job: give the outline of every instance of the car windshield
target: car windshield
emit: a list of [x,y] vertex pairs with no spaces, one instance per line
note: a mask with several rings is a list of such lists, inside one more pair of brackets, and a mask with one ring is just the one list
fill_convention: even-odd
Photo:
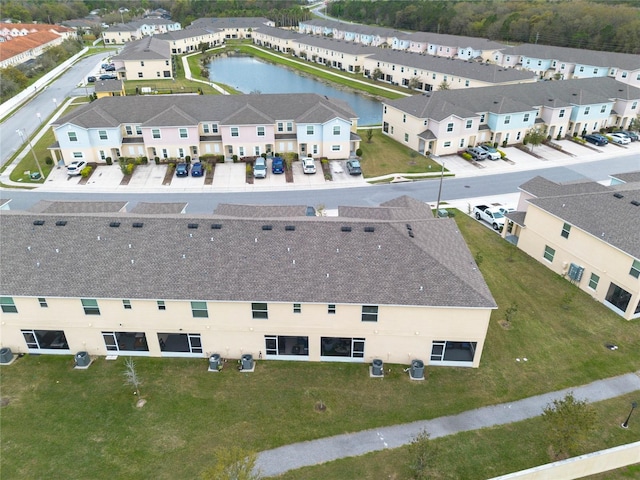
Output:
[[359,161],[357,160],[351,160],[351,165],[354,167],[360,167]]
[[494,212],[493,214],[494,218],[503,218],[504,216],[501,212],[497,211],[499,212]]

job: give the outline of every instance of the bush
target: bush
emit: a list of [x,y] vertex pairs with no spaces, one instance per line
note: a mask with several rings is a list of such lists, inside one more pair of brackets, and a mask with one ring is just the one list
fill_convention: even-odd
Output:
[[53,165],[53,161],[52,158],[47,156],[45,159],[45,164],[49,166],[51,166]]
[[246,174],[248,175],[252,175],[253,171],[253,167],[251,163],[247,162],[246,167]]
[[159,157],[155,156],[157,157],[154,157],[155,164],[158,165],[160,164],[160,160]]
[[146,165],[147,163],[148,165],[148,157],[144,156],[143,156],[141,160],[142,160],[142,164]]
[[132,175],[135,169],[135,163],[128,163],[125,168],[127,176],[128,175]]
[[507,140],[504,140],[502,143],[502,147],[505,148],[507,147]]
[[112,165],[113,163],[112,158],[107,156],[105,160],[107,165]]
[[355,153],[356,153],[356,156],[361,157],[362,155],[362,149],[360,148],[358,148]]
[[237,163],[238,159],[238,157],[235,153],[232,157],[234,163]]
[[85,178],[89,176],[91,173],[93,169],[91,166],[87,166],[81,170],[81,177]]
[[462,158],[468,161],[471,161],[472,159],[472,155],[466,152],[463,152],[461,155]]
[[188,164],[192,163],[191,162],[191,157],[192,156],[189,155],[185,156],[185,162]]

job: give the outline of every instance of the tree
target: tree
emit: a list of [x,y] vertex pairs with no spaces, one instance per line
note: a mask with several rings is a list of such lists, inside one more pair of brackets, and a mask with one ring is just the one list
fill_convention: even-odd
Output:
[[438,86],[438,90],[450,90],[450,86],[448,82],[446,81],[442,81]]
[[215,464],[200,474],[202,480],[260,480],[262,477],[260,473],[255,467],[257,457],[255,453],[247,453],[239,447],[234,446],[230,447],[223,446],[216,449],[215,454]]
[[431,442],[427,431],[423,430],[413,438],[412,442],[408,445],[409,457],[409,468],[412,474],[412,478],[416,480],[424,480],[430,478],[431,474],[430,469],[434,464],[433,460],[437,453],[435,445]]
[[134,387],[136,396],[140,397],[140,386],[142,385],[142,381],[138,375],[135,363],[130,356],[125,362],[125,370],[124,374],[125,378],[125,385],[129,385]]
[[531,145],[531,152],[535,146],[539,146],[546,138],[546,133],[540,128],[536,127],[529,130],[525,136],[524,139],[525,142]]
[[549,443],[549,452],[552,460],[562,459],[581,453],[580,450],[591,433],[596,428],[597,414],[595,408],[586,402],[577,400],[570,391],[564,398],[555,400],[544,409],[542,416],[546,426]]
[[372,73],[372,77],[374,80],[378,80],[379,78],[383,77],[383,75],[382,71],[378,68],[376,68]]
[[367,143],[371,143],[373,135],[373,130],[370,128],[366,130],[366,139]]
[[419,87],[422,83],[421,78],[418,76],[414,76],[409,79],[408,86],[411,89],[415,89]]

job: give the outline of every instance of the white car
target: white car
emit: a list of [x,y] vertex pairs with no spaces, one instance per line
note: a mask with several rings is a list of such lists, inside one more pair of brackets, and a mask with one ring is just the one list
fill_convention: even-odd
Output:
[[316,172],[316,167],[314,159],[310,157],[309,157],[302,159],[303,173],[306,174],[315,174]]
[[612,142],[619,144],[629,144],[631,141],[629,137],[622,133],[613,133],[609,134],[610,137]]
[[498,152],[496,148],[486,145],[480,145],[476,147],[476,148],[481,150],[485,152],[490,160],[500,160],[501,156],[499,152]]
[[83,169],[87,166],[87,162],[83,161],[74,161],[67,166],[67,172],[69,176],[75,176],[80,175]]

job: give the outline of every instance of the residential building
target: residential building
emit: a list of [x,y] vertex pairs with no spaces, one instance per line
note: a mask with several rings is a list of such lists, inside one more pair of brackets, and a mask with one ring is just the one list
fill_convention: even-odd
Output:
[[126,95],[123,80],[96,80],[94,84],[94,89],[97,99],[111,96],[122,96]]
[[301,156],[311,153],[331,159],[346,158],[359,147],[360,138],[357,134],[357,116],[345,102],[315,94],[263,94],[259,95],[226,95],[212,96],[190,95],[157,95],[102,98],[79,108],[55,121],[52,125],[57,142],[50,150],[56,162],[62,158],[66,163],[81,159],[88,161],[105,162],[107,157],[141,157],[171,159],[209,155],[252,157],[266,153],[296,153]]
[[467,147],[483,143],[491,143],[505,146],[522,142],[528,130],[536,127],[541,129],[551,138],[558,138],[567,135],[584,135],[609,127],[626,128],[639,113],[640,89],[618,82],[612,78],[597,78],[490,86],[478,89],[436,91],[383,102],[383,132],[421,154],[429,152],[436,155],[453,154]]
[[144,19],[121,24],[113,25],[103,31],[102,35],[105,45],[124,44],[124,43],[142,39],[144,37],[171,32],[178,31],[182,29],[181,23],[163,18],[144,18]]
[[582,182],[567,184],[559,184],[538,176],[520,186],[521,198],[518,211],[506,214],[511,223],[503,231],[503,235],[533,258],[576,285],[595,299],[628,320],[640,318],[640,243],[637,236],[640,231],[640,172],[616,175],[612,186],[604,186],[595,182]]
[[71,38],[76,38],[76,33],[73,29],[58,25],[38,24],[4,23],[0,25],[0,68],[4,68],[28,62],[33,60],[42,54],[46,49],[60,44],[65,40]]
[[18,353],[108,355],[205,358],[214,353],[230,359],[249,353],[256,358],[307,361],[369,362],[378,357],[385,362],[407,364],[417,358],[432,366],[479,367],[491,313],[497,306],[453,219],[434,218],[428,206],[411,198],[401,197],[374,208],[340,208],[338,217],[306,217],[306,206],[288,207],[219,206],[212,216],[162,213],[120,213],[118,204],[109,212],[78,202],[66,202],[66,213],[2,211],[0,217],[4,243],[0,256],[4,268],[13,273],[0,278],[0,345]]
[[120,53],[111,58],[120,79],[133,80],[138,79],[143,80],[172,79],[174,76],[174,66],[169,42],[152,37],[148,37],[140,40],[127,43]]
[[188,28],[203,29],[213,33],[217,34],[220,43],[228,39],[252,39],[254,30],[267,26],[274,27],[275,23],[267,18],[261,17],[225,17],[213,18],[207,17],[194,20]]

